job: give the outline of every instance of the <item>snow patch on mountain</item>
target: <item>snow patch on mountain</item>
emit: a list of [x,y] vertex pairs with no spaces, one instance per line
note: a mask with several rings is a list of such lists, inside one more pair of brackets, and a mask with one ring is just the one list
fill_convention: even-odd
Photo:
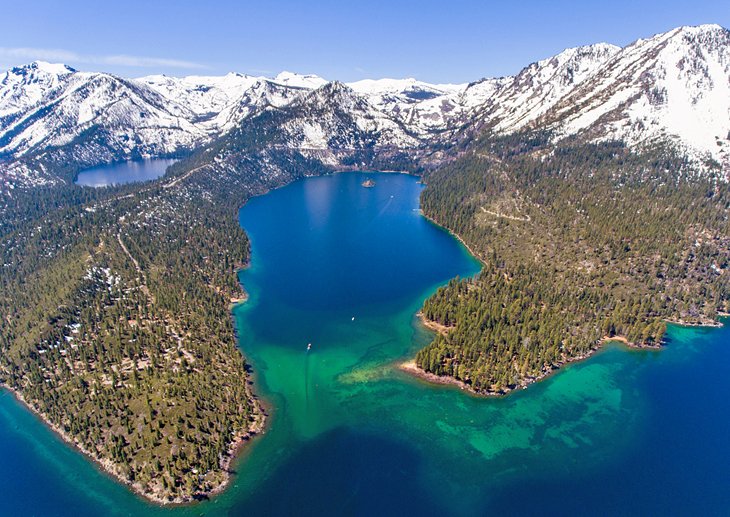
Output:
[[285,86],[297,88],[314,89],[318,88],[328,83],[328,81],[318,76],[309,74],[310,75],[305,75],[284,71],[283,71],[271,81]]
[[728,156],[730,152],[730,32],[717,25],[705,25],[697,27],[683,27],[636,42],[618,52],[598,70],[584,86],[573,91],[563,99],[552,116],[551,125],[562,135],[585,134],[594,140],[619,139],[632,146],[644,146],[669,141],[698,160],[713,159],[730,171]]
[[[573,48],[532,64],[513,77],[484,79],[467,84],[429,84],[412,78],[356,81],[347,85],[315,76],[283,72],[272,79],[233,73],[221,77],[195,76],[177,78],[158,75],[129,80],[102,73],[78,72],[64,65],[36,62],[9,70],[0,76],[0,175],[30,186],[33,173],[51,182],[57,180],[32,163],[35,157],[52,155],[87,165],[135,157],[154,157],[191,150],[240,128],[262,112],[286,112],[280,145],[316,152],[334,164],[338,158],[324,149],[387,148],[414,149],[486,131],[502,134],[535,129],[550,129],[556,141],[576,135],[589,141],[619,139],[636,148],[668,143],[700,163],[717,162],[730,174],[730,32],[715,24],[696,27],[682,27],[620,48],[606,43]],[[10,167],[19,159],[23,166]]]
[[224,76],[189,76],[180,78],[170,77],[163,75],[155,75],[140,78],[136,81],[148,86],[171,101],[183,105],[202,119],[212,118],[241,97],[245,92],[261,79],[260,78],[238,73],[230,73]]

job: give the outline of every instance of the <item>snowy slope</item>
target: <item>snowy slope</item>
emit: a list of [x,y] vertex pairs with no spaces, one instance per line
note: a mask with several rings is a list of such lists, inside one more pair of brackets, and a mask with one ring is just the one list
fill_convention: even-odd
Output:
[[616,46],[605,44],[587,46],[567,49],[553,57],[531,64],[514,77],[504,81],[486,101],[486,117],[492,121],[494,130],[501,132],[511,132],[523,128],[536,120],[576,87],[597,72],[603,64],[621,49]]
[[212,135],[223,134],[254,112],[266,106],[282,107],[303,93],[320,87],[328,83],[325,79],[312,75],[302,75],[289,72],[283,72],[272,79],[235,73],[230,73],[222,77],[212,76],[189,76],[181,78],[168,77],[163,75],[143,77],[135,80],[152,88],[172,102],[185,106],[194,112],[197,117],[194,122]]
[[427,135],[429,131],[444,129],[456,114],[458,104],[456,98],[466,87],[465,85],[433,85],[410,78],[403,79],[364,80],[347,84],[357,93],[367,98],[372,105],[393,119],[409,126],[411,130],[423,136]]
[[211,127],[221,134],[225,134],[257,111],[268,108],[282,108],[311,90],[289,86],[266,79],[261,78],[252,84],[241,96],[218,113],[211,121]]
[[669,141],[698,159],[711,158],[724,165],[725,170],[729,170],[730,136],[730,32],[716,24],[696,27],[684,27],[631,44],[617,53],[588,81],[565,97],[544,122],[554,128],[562,135],[585,133],[591,140],[620,139],[633,146],[649,145],[659,142]]
[[[389,147],[406,148],[418,146],[419,141],[408,133],[407,129],[378,109],[365,97],[343,83],[332,82],[299,99],[294,107],[303,110],[308,115],[298,122],[301,128],[301,147],[321,148],[329,145],[356,148],[357,143],[341,137],[350,129],[354,133],[368,135],[373,139],[367,144],[379,147]],[[349,123],[349,127],[341,125],[341,119]]]
[[241,97],[245,91],[252,87],[261,78],[235,73],[230,73],[224,76],[189,76],[180,78],[170,77],[163,75],[156,75],[139,78],[135,80],[148,86],[169,100],[182,105],[189,109],[202,120],[214,117]]
[[[143,156],[153,157],[190,150],[236,131],[260,114],[286,110],[279,144],[324,155],[327,147],[422,149],[434,144],[446,145],[457,134],[464,139],[488,130],[500,134],[537,129],[550,129],[556,141],[575,135],[589,141],[619,139],[636,148],[668,143],[703,165],[710,158],[730,174],[730,32],[715,24],[696,27],[682,27],[621,48],[604,43],[568,49],[553,57],[529,65],[513,77],[486,79],[467,84],[430,84],[412,79],[364,80],[345,85],[316,76],[283,72],[272,79],[232,73],[219,77],[194,76],[175,78],[158,75],[129,81],[109,74],[78,72],[66,66],[39,62],[9,70],[0,77],[0,177],[16,177],[18,184],[35,184],[33,170],[48,179],[52,174],[33,164],[37,156],[59,155],[67,162],[88,165]],[[337,161],[336,152],[325,159]]]
[[53,64],[41,61],[36,61],[27,65],[13,68],[0,75],[0,127],[6,126],[13,117],[40,103],[49,93],[61,87],[75,70],[65,65]]

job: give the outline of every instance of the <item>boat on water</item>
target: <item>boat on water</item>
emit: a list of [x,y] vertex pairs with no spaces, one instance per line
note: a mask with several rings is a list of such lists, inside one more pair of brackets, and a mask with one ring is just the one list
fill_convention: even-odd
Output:
[[312,346],[312,345],[310,342],[307,346],[307,351],[310,351]]

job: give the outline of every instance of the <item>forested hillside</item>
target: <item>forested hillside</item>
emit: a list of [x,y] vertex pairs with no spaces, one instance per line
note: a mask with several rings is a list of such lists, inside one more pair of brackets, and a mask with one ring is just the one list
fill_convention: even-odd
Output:
[[637,155],[618,143],[548,146],[549,135],[537,133],[483,139],[457,161],[428,175],[422,202],[425,214],[462,237],[484,264],[483,271],[473,279],[453,281],[425,302],[424,317],[452,328],[417,355],[417,364],[426,371],[459,379],[479,393],[502,393],[540,377],[567,361],[582,357],[598,346],[603,337],[621,336],[637,346],[654,346],[662,341],[666,320],[692,324],[713,324],[719,311],[728,311],[730,300],[730,224],[728,220],[729,193],[727,183],[711,179],[689,179],[685,161],[662,149]]
[[63,200],[67,206],[10,228],[2,240],[3,273],[0,306],[4,319],[0,342],[0,381],[18,393],[63,434],[141,492],[157,500],[182,500],[216,489],[228,478],[223,472],[233,441],[261,428],[261,409],[249,390],[244,360],[235,345],[227,300],[241,296],[234,269],[248,258],[247,240],[235,221],[235,207],[216,206],[196,198],[186,199],[182,190],[168,193],[157,187],[150,190],[120,193],[89,202],[79,193],[49,194]]

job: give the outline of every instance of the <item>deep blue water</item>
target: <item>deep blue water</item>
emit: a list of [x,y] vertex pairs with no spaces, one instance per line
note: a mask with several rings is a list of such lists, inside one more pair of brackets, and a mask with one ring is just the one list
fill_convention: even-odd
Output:
[[[474,274],[477,265],[453,238],[424,219],[417,210],[421,185],[409,176],[349,173],[304,180],[250,201],[241,212],[241,223],[252,239],[252,266],[240,275],[251,299],[235,311],[240,343],[255,372],[258,391],[273,408],[269,431],[251,444],[237,464],[233,486],[210,502],[186,508],[161,509],[139,500],[58,439],[6,392],[0,392],[0,473],[5,494],[0,514],[75,515],[209,514],[214,515],[572,515],[730,515],[730,329],[669,328],[667,346],[661,351],[637,351],[614,345],[534,386],[501,399],[473,398],[452,387],[434,387],[410,378],[393,367],[431,339],[413,318],[424,297],[455,274]],[[372,190],[359,185],[368,176],[378,183]]]
[[98,187],[145,181],[156,179],[162,176],[170,165],[177,160],[172,159],[149,159],[145,160],[130,161],[104,165],[84,170],[79,173],[75,183],[82,186]]

